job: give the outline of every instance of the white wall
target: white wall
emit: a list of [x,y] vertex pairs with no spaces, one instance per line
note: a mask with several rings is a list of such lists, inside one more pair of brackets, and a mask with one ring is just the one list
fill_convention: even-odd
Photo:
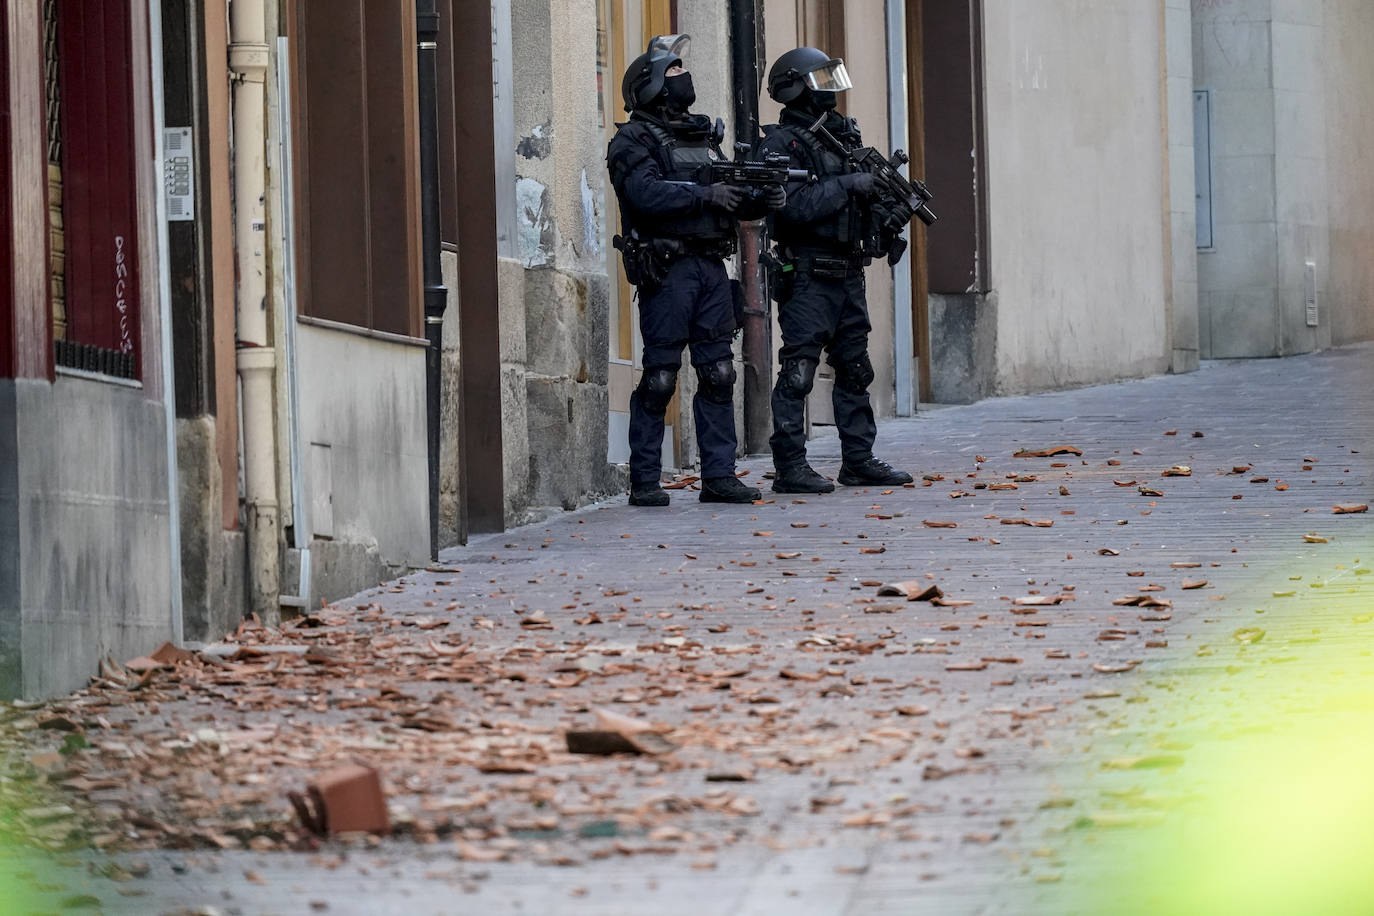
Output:
[[1001,394],[1070,386],[1162,372],[1169,366],[1169,331],[1166,322],[1164,168],[1161,93],[1160,7],[1140,0],[1100,0],[1091,4],[1067,0],[986,0],[984,16],[992,285],[998,301],[997,388]]

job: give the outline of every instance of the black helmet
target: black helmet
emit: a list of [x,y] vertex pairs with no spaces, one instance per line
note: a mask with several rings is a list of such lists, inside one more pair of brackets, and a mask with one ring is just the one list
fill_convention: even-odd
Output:
[[770,70],[768,76],[768,92],[771,98],[784,105],[795,101],[807,88],[818,91],[841,91],[849,89],[852,85],[842,59],[832,58],[824,52],[814,47],[800,47],[786,53],[779,57]]
[[625,73],[622,83],[622,92],[626,111],[632,111],[650,104],[663,90],[666,71],[675,66],[680,65],[690,43],[690,36],[682,35],[655,36],[650,42],[647,51],[632,61]]

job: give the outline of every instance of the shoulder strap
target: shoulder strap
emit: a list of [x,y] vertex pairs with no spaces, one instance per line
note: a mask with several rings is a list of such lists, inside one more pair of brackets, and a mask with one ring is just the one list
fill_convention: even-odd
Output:
[[819,139],[809,131],[800,127],[787,127],[781,129],[790,133],[795,139],[798,147],[804,151],[809,161],[810,171],[814,174],[820,174],[823,163],[823,147]]

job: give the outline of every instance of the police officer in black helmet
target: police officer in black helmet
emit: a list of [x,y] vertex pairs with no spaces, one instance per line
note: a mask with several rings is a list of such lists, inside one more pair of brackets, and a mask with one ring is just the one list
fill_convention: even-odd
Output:
[[875,376],[868,353],[869,322],[863,268],[869,261],[863,242],[877,192],[873,175],[852,166],[844,155],[810,129],[818,120],[846,149],[862,145],[857,122],[836,112],[836,93],[852,87],[843,62],[813,47],[801,47],[780,56],[768,73],[768,94],[783,105],[779,124],[766,127],[761,152],[787,154],[793,168],[811,171],[817,180],[789,184],[786,205],[773,216],[773,235],[783,267],[775,292],[783,341],[778,378],[771,399],[774,427],[770,442],[776,471],[773,490],[784,493],[821,493],[833,491],[835,485],[812,469],[806,458],[805,398],[811,391],[823,348],[835,374],[832,401],[843,454],[838,483],[848,486],[895,486],[913,481],[910,474],[895,469],[873,455],[876,427],[868,389]]
[[702,466],[702,502],[748,503],[760,498],[760,491],[742,484],[735,476],[736,437],[733,402],[735,378],[731,343],[737,326],[738,287],[728,278],[722,261],[734,253],[738,219],[757,219],[786,202],[781,187],[755,198],[736,186],[709,183],[709,161],[725,158],[719,148],[724,126],[688,111],[696,98],[691,76],[681,62],[688,36],[666,36],[653,39],[647,52],[629,64],[622,86],[629,117],[609,144],[607,159],[611,181],[619,201],[625,237],[617,237],[629,279],[638,288],[643,375],[630,400],[631,505],[666,506],[670,500],[660,483],[665,411],[675,390],[683,346],[688,346],[699,383],[693,406]]

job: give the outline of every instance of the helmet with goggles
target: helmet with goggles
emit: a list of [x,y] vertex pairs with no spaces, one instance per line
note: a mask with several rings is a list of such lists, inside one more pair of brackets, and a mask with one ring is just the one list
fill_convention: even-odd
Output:
[[650,41],[646,52],[631,62],[624,75],[622,86],[622,92],[626,111],[633,111],[648,105],[656,99],[663,90],[667,71],[681,64],[690,46],[690,36],[685,34],[656,36]]
[[772,66],[768,75],[768,91],[771,98],[784,105],[794,102],[806,90],[829,92],[845,91],[853,87],[842,59],[834,58],[814,47],[800,47],[783,54]]

